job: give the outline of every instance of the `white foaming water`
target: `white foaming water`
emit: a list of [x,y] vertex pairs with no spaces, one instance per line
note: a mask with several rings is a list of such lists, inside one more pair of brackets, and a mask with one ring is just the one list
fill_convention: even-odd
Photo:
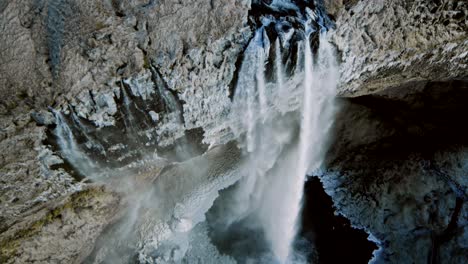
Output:
[[265,79],[265,61],[268,54],[270,43],[263,27],[256,31],[254,38],[251,41],[244,54],[244,59],[241,66],[234,99],[233,110],[234,115],[232,117],[234,121],[239,123],[237,127],[233,127],[234,133],[243,133],[244,129],[246,132],[246,146],[247,152],[253,152],[255,147],[255,128],[258,120],[263,119],[267,112],[267,97]]
[[[278,92],[278,94],[280,98],[284,98],[287,96],[287,92],[288,92],[285,86],[284,75],[282,61],[282,56],[281,49],[280,38],[278,37],[275,42],[275,58],[276,76],[276,80]],[[282,109],[286,107],[285,105],[281,105]],[[285,101],[281,101],[282,103]]]
[[313,97],[314,89],[313,80],[313,70],[312,53],[308,36],[305,40],[304,55],[304,66],[303,101],[302,118],[300,128],[300,136],[298,149],[299,155],[296,170],[290,180],[292,184],[292,188],[289,195],[289,206],[286,208],[290,211],[285,214],[286,221],[284,236],[284,244],[282,244],[278,256],[281,262],[284,263],[290,254],[292,244],[297,232],[297,224],[298,218],[301,208],[301,203],[303,194],[304,178],[306,174],[309,163],[309,153],[310,141],[313,133],[312,120],[315,116],[320,114],[317,110],[312,108],[318,106],[317,102],[314,102]]
[[257,70],[256,77],[258,92],[259,107],[261,118],[264,119],[267,111],[268,106],[266,90],[265,71],[265,60],[269,52],[270,43],[267,35],[265,30],[262,30],[262,49],[259,49],[258,54]]
[[[308,37],[303,43],[304,69],[302,86],[303,90],[299,141],[296,147],[281,154],[282,158],[277,160],[274,169],[270,170],[262,180],[256,180],[257,186],[263,186],[263,188],[256,187],[256,191],[263,190],[263,198],[257,213],[266,238],[270,245],[273,254],[279,263],[294,263],[301,262],[293,248],[293,244],[298,230],[305,177],[308,171],[317,170],[322,164],[327,146],[328,133],[331,127],[336,109],[334,101],[336,86],[338,78],[338,73],[332,46],[327,41],[324,34],[320,36],[320,47],[318,52],[316,65],[314,68],[313,57]],[[260,135],[260,138],[273,138],[276,132],[273,126],[257,132],[262,133],[269,133],[274,135]],[[259,154],[265,157],[265,150]],[[276,143],[270,142],[270,146]]]
[[265,229],[267,237],[272,247],[272,251],[279,263],[285,263],[290,262],[293,254],[292,249],[292,244],[295,238],[297,231],[297,220],[300,213],[303,188],[305,177],[309,163],[309,150],[311,137],[314,137],[313,132],[313,119],[317,117],[320,113],[319,105],[314,98],[316,85],[313,85],[314,77],[312,55],[308,37],[304,42],[304,69],[303,92],[302,114],[300,128],[299,142],[295,153],[289,153],[287,159],[278,169],[279,173],[271,178],[272,182],[270,192],[264,201],[269,211],[262,211],[267,214],[263,218],[268,219],[268,225]]
[[[301,211],[304,183],[307,172],[312,172],[318,169],[322,166],[327,148],[328,134],[333,123],[336,107],[334,99],[336,94],[336,89],[338,78],[338,69],[331,44],[326,39],[326,35],[321,33],[317,63],[314,70],[312,54],[308,37],[305,41],[304,62],[304,81],[303,86],[304,90],[303,99],[302,116],[298,151],[299,155],[295,175],[291,179],[294,183],[294,188],[290,195],[289,214],[286,214],[288,219],[287,223],[292,225],[286,227],[285,237],[284,241],[289,244],[283,246],[282,251],[280,251],[280,260],[287,260],[293,256],[292,244],[296,236],[299,224],[299,216]],[[285,256],[286,248],[288,253]]]
[[323,160],[328,147],[328,135],[334,121],[334,117],[337,110],[337,106],[335,102],[336,92],[339,76],[339,72],[333,46],[328,42],[326,32],[320,34],[320,45],[318,50],[316,68],[313,75],[316,76],[316,82],[312,85],[316,85],[313,90],[311,101],[313,114],[308,132],[310,130],[308,146],[314,148],[307,153],[308,157],[307,160],[309,163],[308,172],[313,172],[322,166]]
[[56,128],[54,132],[57,138],[57,142],[60,148],[62,154],[71,164],[74,167],[81,173],[88,176],[93,174],[97,172],[97,167],[87,156],[79,147],[73,134],[69,126],[60,112],[53,109],[51,109],[55,117],[56,123]]

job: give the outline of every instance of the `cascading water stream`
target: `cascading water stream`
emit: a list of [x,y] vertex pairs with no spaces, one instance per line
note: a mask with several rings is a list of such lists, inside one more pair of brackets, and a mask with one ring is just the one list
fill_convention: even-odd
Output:
[[[275,58],[276,76],[276,80],[279,98],[283,98],[287,96],[287,90],[285,89],[284,70],[283,72],[282,58],[281,47],[280,38],[278,37],[275,42]],[[282,104],[281,106],[280,104],[281,111],[286,111],[282,109],[286,109],[287,105]]]
[[287,223],[293,224],[287,227],[289,232],[286,233],[287,242],[289,239],[288,252],[288,258],[292,253],[292,244],[296,235],[299,224],[298,217],[300,215],[305,177],[308,172],[313,172],[319,169],[322,165],[327,147],[328,134],[333,123],[336,110],[334,99],[336,94],[336,88],[338,77],[338,73],[337,66],[331,45],[326,39],[326,33],[324,30],[320,35],[320,39],[316,65],[314,69],[313,57],[308,35],[304,42],[305,46],[304,51],[304,72],[302,114],[298,147],[298,161],[294,177],[291,179],[294,183],[294,189],[291,195],[290,213],[291,221]]
[[[278,169],[279,173],[273,173],[269,180],[272,181],[271,187],[267,192],[264,204],[269,210],[262,210],[263,214],[267,215],[264,229],[271,246],[272,251],[276,259],[280,263],[289,263],[297,261],[293,247],[293,243],[295,239],[298,227],[298,217],[300,213],[304,182],[310,159],[309,151],[314,133],[313,123],[320,113],[319,106],[314,95],[317,91],[314,86],[314,75],[311,49],[309,43],[309,39],[307,38],[303,41],[304,49],[304,74],[302,86],[303,92],[303,96],[299,137],[299,141],[295,151],[289,153]],[[281,199],[276,198],[280,193]],[[268,204],[273,202],[274,205]]]
[[138,131],[136,124],[136,119],[133,114],[131,110],[131,105],[132,103],[130,98],[126,90],[123,85],[123,80],[121,85],[122,87],[121,92],[122,90],[123,105],[125,108],[125,115],[126,119],[124,119],[125,121],[125,126],[128,131],[134,132],[134,133]]
[[[233,117],[234,122],[238,123],[238,127],[233,128],[235,132],[243,133],[244,129],[246,132],[246,146],[247,152],[253,152],[255,148],[256,142],[255,128],[258,120],[262,120],[265,116],[268,110],[265,77],[265,62],[270,46],[270,42],[263,26],[256,31],[255,35],[245,52],[244,56],[244,60],[241,66],[233,107],[233,113],[237,113]],[[239,120],[238,114],[241,114],[243,118]]]
[[308,35],[305,39],[304,44],[304,66],[303,97],[300,130],[298,146],[298,159],[295,171],[290,179],[292,188],[288,198],[289,202],[288,211],[284,216],[286,218],[284,222],[284,242],[279,249],[277,255],[280,263],[284,263],[291,262],[295,253],[292,245],[295,239],[299,225],[298,218],[301,211],[304,184],[307,173],[315,171],[321,167],[324,158],[327,145],[328,134],[334,119],[333,119],[336,108],[334,101],[338,76],[333,50],[330,44],[326,39],[326,32],[320,34],[320,44],[317,57],[318,59],[314,68],[313,58]]
[[[265,79],[265,63],[268,59],[269,42],[265,28],[267,19],[262,20],[263,26],[258,29],[246,51],[240,74],[234,102],[234,115],[245,117],[241,123],[246,134],[246,148],[251,157],[250,174],[240,183],[237,194],[247,197],[235,200],[249,202],[250,210],[258,219],[273,256],[268,262],[281,263],[297,263],[299,257],[293,246],[299,226],[298,219],[300,215],[304,184],[308,172],[318,170],[322,164],[327,145],[328,133],[332,123],[335,111],[334,97],[338,75],[332,47],[325,38],[326,32],[321,23],[317,60],[314,68],[314,58],[310,44],[310,37],[317,29],[311,24],[320,17],[310,10],[306,10],[308,19],[304,20],[304,29],[296,30],[305,36],[298,48],[301,71],[296,68],[295,73],[287,78],[283,75],[281,41],[279,35],[275,41],[275,54],[276,84],[269,85]],[[301,89],[300,108],[299,137],[294,147],[286,147],[294,139],[278,140],[283,132],[293,133],[292,127],[285,127],[284,119],[268,107],[267,102],[276,103],[283,114],[291,109],[288,95],[297,89]],[[273,94],[277,94],[279,98],[268,98]],[[269,89],[277,89],[276,93],[268,92]],[[286,33],[291,34],[291,28]],[[265,159],[269,161],[266,167]]]
[[265,117],[268,105],[267,98],[266,90],[265,71],[265,63],[266,57],[269,53],[270,43],[267,35],[265,30],[263,28],[261,35],[261,39],[260,39],[262,47],[258,52],[258,57],[257,68],[256,79],[258,90],[258,94],[259,108],[261,118],[264,119]]
[[72,131],[61,112],[51,108],[50,109],[54,115],[56,124],[56,128],[54,132],[56,136],[58,145],[63,156],[81,173],[88,176],[95,174],[97,172],[98,168],[94,162],[90,160],[86,154],[81,150],[77,143]]
[[290,256],[292,244],[297,232],[297,223],[301,208],[301,204],[303,193],[304,180],[309,164],[309,150],[311,137],[313,137],[311,124],[314,116],[318,114],[312,106],[317,103],[313,101],[313,71],[312,54],[310,46],[309,37],[307,36],[304,42],[304,78],[303,87],[302,118],[300,126],[300,131],[298,147],[298,161],[296,170],[290,180],[292,183],[292,187],[290,195],[289,209],[290,211],[284,216],[288,219],[285,222],[284,243],[280,249],[278,256],[281,263],[285,263],[288,257]]

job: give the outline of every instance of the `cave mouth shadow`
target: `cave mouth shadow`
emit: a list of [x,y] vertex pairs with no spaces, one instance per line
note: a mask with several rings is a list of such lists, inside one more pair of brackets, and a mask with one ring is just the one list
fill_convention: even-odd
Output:
[[[379,247],[373,242],[368,240],[369,235],[363,230],[353,228],[349,220],[342,216],[336,215],[331,196],[327,195],[318,177],[309,177],[304,186],[303,207],[301,212],[298,233],[293,245],[295,255],[301,260],[296,263],[308,263],[321,264],[348,263],[351,259],[353,263],[367,263],[372,259],[373,253]],[[216,222],[216,216],[209,213],[206,220],[211,223],[209,235],[213,243],[222,254],[231,256],[241,263],[249,263],[249,261],[256,261],[253,263],[275,263],[264,235],[260,227],[255,225],[255,218],[249,217],[232,224],[221,232],[213,223]],[[229,189],[221,192],[222,197],[224,192],[229,192]]]
[[[336,202],[340,205],[340,211],[345,211],[352,218],[353,222],[363,226],[372,226],[373,218],[385,210],[382,201],[398,208],[399,204],[396,198],[381,198],[395,196],[401,185],[406,187],[404,195],[408,198],[443,193],[448,204],[455,204],[454,198],[461,189],[457,187],[463,179],[464,169],[468,147],[468,124],[465,120],[468,112],[468,78],[439,81],[411,82],[403,85],[360,96],[338,98],[343,107],[337,116],[333,131],[332,140],[325,162],[332,187],[327,188],[340,189],[345,195],[337,198]],[[428,243],[423,242],[422,235],[417,237],[409,232],[387,240],[393,229],[372,229],[382,242],[383,255],[401,249],[400,242],[413,240],[409,243],[423,253],[410,249],[405,249],[409,254],[422,259],[438,251],[437,236],[445,236],[445,230],[434,230],[431,224],[420,224],[421,227],[434,232],[436,236],[424,235]],[[353,214],[357,204],[363,201],[352,194],[363,193],[377,213],[366,214],[365,219]],[[423,191],[413,186],[421,186],[427,180],[441,182],[440,186],[432,184]],[[431,221],[439,221],[447,216],[445,214],[431,216]],[[416,206],[411,213],[416,218],[417,212]],[[386,183],[393,187],[384,192]],[[445,254],[456,255],[452,252],[446,250]],[[343,177],[333,177],[333,172]],[[431,202],[420,200],[419,204]],[[456,214],[451,214],[452,219],[456,219]]]
[[340,215],[335,215],[335,210],[331,197],[327,195],[319,178],[317,177],[309,177],[305,184],[304,188],[303,207],[301,217],[301,224],[298,237],[307,240],[314,247],[315,253],[307,256],[309,263],[331,264],[338,263],[367,263],[371,260],[373,253],[379,247],[373,242],[368,240],[369,235],[364,230],[356,229],[352,227],[349,220]]

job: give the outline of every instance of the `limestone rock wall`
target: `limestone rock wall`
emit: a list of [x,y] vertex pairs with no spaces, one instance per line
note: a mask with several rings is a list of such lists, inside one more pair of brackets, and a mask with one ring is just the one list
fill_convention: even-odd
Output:
[[[88,185],[73,178],[69,167],[50,144],[51,132],[56,124],[53,117],[47,110],[48,105],[69,114],[72,110],[83,120],[87,120],[86,126],[97,130],[103,127],[115,131],[121,131],[121,127],[111,127],[117,122],[118,102],[122,102],[122,92],[124,85],[132,97],[142,98],[149,84],[152,89],[163,84],[168,97],[176,97],[179,111],[183,116],[183,123],[174,117],[165,117],[165,112],[152,114],[159,122],[161,141],[168,140],[168,145],[188,129],[204,126],[213,139],[217,137],[216,131],[221,130],[226,107],[229,103],[229,84],[233,75],[237,58],[250,36],[250,30],[247,26],[247,12],[251,2],[234,0],[224,1],[195,0],[191,1],[66,1],[58,0],[32,1],[1,1],[0,6],[0,151],[0,225],[2,242],[9,235],[3,231],[13,227],[20,218],[34,215],[34,211],[57,200],[66,199],[67,194],[79,191]],[[46,245],[26,247],[40,255],[24,259],[30,252],[2,251],[2,260],[14,261],[10,256],[17,256],[16,261],[23,263],[45,260],[48,253],[57,262],[74,261],[90,249],[79,246],[61,255],[47,251]],[[107,223],[117,212],[110,209],[92,224],[67,227],[75,235],[59,238],[63,246],[79,241],[91,244]],[[112,206],[120,194],[112,194],[106,189],[103,195],[111,195],[113,199],[102,199],[96,208]],[[40,228],[34,235],[46,241],[53,231]],[[83,215],[67,214],[66,218],[72,222]],[[28,223],[14,228],[28,230]],[[93,214],[86,211],[86,218]]]
[[467,57],[468,43],[467,38],[468,26],[467,22],[468,8],[466,1],[454,1],[450,0],[436,1],[417,0],[413,1],[392,1],[379,0],[375,1],[360,1],[350,8],[340,10],[336,23],[336,31],[332,38],[341,54],[341,91],[343,95],[354,96],[375,92],[390,87],[397,87],[410,82],[427,81],[437,81],[467,78]]
[[[239,58],[252,35],[248,22],[249,0],[129,1],[60,1],[0,1],[0,211],[0,241],[10,241],[15,232],[6,230],[28,231],[14,244],[29,243],[36,254],[28,260],[23,253],[11,248],[2,248],[2,260],[12,262],[12,254],[22,262],[43,261],[48,249],[38,245],[33,235],[47,240],[63,219],[73,222],[68,228],[75,230],[72,237],[63,236],[64,246],[75,241],[93,242],[117,211],[105,209],[98,219],[85,226],[74,223],[76,217],[91,218],[91,210],[67,213],[62,220],[47,218],[47,228],[32,225],[38,221],[17,222],[21,218],[34,218],[46,205],[53,209],[57,201],[65,201],[88,185],[73,178],[70,169],[49,140],[56,121],[46,109],[50,106],[65,113],[70,122],[74,113],[91,131],[91,137],[103,139],[118,162],[126,159],[125,153],[131,153],[122,142],[136,142],[136,138],[147,138],[160,144],[159,148],[171,148],[189,132],[198,128],[202,135],[195,140],[213,145],[222,144],[234,137],[229,131],[227,118],[230,106],[230,88]],[[444,112],[450,103],[451,96],[456,97],[463,93],[453,92],[454,86],[466,87],[468,46],[467,2],[448,0],[433,1],[425,0],[367,0],[357,1],[325,0],[328,11],[336,20],[336,29],[331,38],[338,50],[341,63],[341,94],[345,97],[357,97],[357,101],[351,101],[337,121],[337,138],[330,156],[330,171],[321,178],[340,211],[352,220],[353,224],[364,228],[376,236],[385,252],[380,260],[389,262],[426,257],[432,241],[431,234],[442,235],[455,210],[454,201],[459,195],[452,185],[466,187],[464,172],[465,143],[458,134],[453,138],[459,140],[425,152],[420,148],[438,138],[425,135],[434,127],[448,125],[440,121],[458,112]],[[440,244],[441,256],[453,255],[455,264],[466,241],[466,228],[462,227],[448,242]],[[430,108],[431,118],[418,123],[424,112],[403,122],[420,100],[432,104],[444,101],[440,108]],[[451,173],[452,180],[425,173],[421,163],[428,159],[428,153],[433,163]],[[93,204],[97,211],[116,205],[119,195],[103,188],[98,204]],[[91,249],[82,245],[73,248],[68,255],[55,256],[57,261],[73,261],[83,258]],[[422,136],[428,140],[403,151],[385,148],[389,144],[405,148],[404,141]],[[427,93],[432,100],[408,97],[402,99],[388,91],[412,93],[414,85],[421,96]],[[135,114],[138,124],[132,128],[139,135],[134,138],[126,138],[129,112]],[[364,96],[375,93],[394,114],[378,108],[379,104]],[[137,114],[149,96],[156,98],[147,107],[159,106],[153,111]],[[430,89],[449,91],[446,98]],[[433,135],[452,137],[447,131],[439,131]],[[134,101],[125,109],[125,94]],[[456,120],[451,120],[450,129],[457,129]],[[157,173],[150,170],[150,178],[154,178]],[[133,149],[145,148],[144,142]],[[387,103],[401,100],[406,103]],[[466,207],[461,214],[466,217]]]
[[466,177],[460,176],[466,173],[466,143],[463,134],[467,127],[458,120],[465,111],[462,101],[466,94],[468,42],[467,5],[464,1],[380,1],[326,1],[336,17],[336,30],[331,37],[340,53],[341,63],[341,80],[340,91],[343,98],[343,109],[338,117],[335,137],[330,154],[329,171],[321,178],[327,191],[333,198],[336,208],[357,226],[365,229],[372,234],[383,250],[375,255],[377,263],[404,263],[410,260],[425,264],[427,260],[451,263],[462,263],[466,245],[466,205],[461,202],[466,196]]

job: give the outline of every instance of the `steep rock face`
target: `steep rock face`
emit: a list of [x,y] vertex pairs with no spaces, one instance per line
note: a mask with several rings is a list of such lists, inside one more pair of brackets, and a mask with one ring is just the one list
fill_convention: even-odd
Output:
[[438,81],[467,78],[468,27],[467,18],[468,7],[466,1],[454,1],[450,0],[436,1],[419,0],[415,1],[391,1],[379,0],[377,1],[360,1],[351,8],[340,10],[336,25],[336,31],[332,37],[338,49],[342,52],[341,75],[341,91],[343,95],[355,96],[374,92],[387,88],[402,86],[410,82],[429,81]]
[[378,263],[406,263],[410,260],[416,263],[426,263],[429,259],[433,263],[463,263],[466,253],[468,208],[462,201],[466,200],[467,176],[467,125],[462,120],[467,110],[465,102],[468,95],[467,81],[453,81],[420,84],[416,86],[395,88],[368,95],[343,100],[343,110],[337,119],[335,139],[330,149],[328,170],[320,177],[327,192],[332,196],[337,210],[351,220],[353,224],[366,230],[372,234],[382,249],[376,258]]
[[[136,141],[120,135],[122,127],[115,126],[121,118],[116,116],[122,108],[124,92],[131,98],[142,98],[163,86],[162,93],[172,102],[177,102],[177,106],[167,106],[159,113],[154,112],[150,117],[158,121],[158,141],[169,145],[187,129],[203,126],[208,130],[221,130],[226,106],[230,103],[228,87],[235,70],[235,63],[251,33],[246,24],[249,1],[226,1],[220,2],[205,0],[183,1],[72,1],[50,0],[46,1],[7,1],[0,3],[0,47],[0,140],[1,152],[0,225],[2,242],[9,235],[3,232],[14,225],[20,217],[57,200],[66,199],[67,195],[85,188],[89,184],[76,181],[71,175],[73,171],[60,149],[50,146],[57,120],[46,109],[50,106],[68,113],[67,122],[84,121],[75,123],[96,132],[89,137],[99,137],[119,150],[121,141]],[[66,243],[92,241],[118,211],[110,210],[93,222],[85,232],[76,232],[74,237],[65,236],[59,240]],[[76,260],[78,256],[85,255],[89,248],[77,247],[67,256],[45,248],[40,249],[59,262]],[[22,253],[14,250],[15,261],[23,262],[25,256],[36,250],[34,246],[24,246]],[[102,190],[113,198],[100,201],[103,207],[112,206],[119,195]],[[34,237],[46,237],[51,234],[41,229],[34,231]],[[130,106],[132,112],[138,110],[135,106]],[[220,133],[211,132],[214,139]],[[80,230],[76,225],[68,229]],[[78,117],[72,121],[72,112]],[[82,217],[71,214],[69,218]],[[116,135],[108,140],[113,131]]]
[[4,230],[16,220],[22,213],[47,201],[77,190],[81,188],[81,184],[76,182],[70,175],[62,170],[51,170],[50,167],[63,162],[61,158],[45,147],[42,143],[46,136],[45,127],[37,127],[35,123],[31,120],[29,113],[16,113],[1,117],[2,130],[1,132],[2,140],[0,144],[2,151],[0,155],[0,171],[1,179],[0,200],[1,204],[0,211],[0,229]]
[[[74,180],[58,149],[46,146],[55,122],[53,116],[45,111],[48,105],[65,112],[68,123],[78,126],[73,119],[74,113],[90,131],[90,137],[105,139],[101,144],[116,152],[116,163],[125,163],[125,155],[146,145],[135,140],[155,135],[158,147],[173,148],[176,140],[184,137],[186,130],[201,128],[203,141],[213,145],[225,143],[234,137],[228,130],[229,90],[238,58],[252,34],[246,24],[249,1],[212,1],[206,0],[178,1],[12,1],[0,3],[0,73],[0,162],[1,182],[0,231],[16,226],[19,218],[52,203],[52,199],[62,199],[87,185]],[[464,82],[448,82],[454,79],[466,79],[467,34],[466,13],[468,9],[464,1],[382,1],[335,1],[324,1],[337,20],[336,31],[332,37],[342,56],[342,95],[353,97],[395,88],[396,95],[389,90],[382,94],[362,98],[348,102],[337,122],[337,134],[330,158],[330,171],[321,178],[339,210],[357,226],[364,227],[380,241],[385,253],[378,260],[390,262],[427,258],[430,250],[439,250],[442,257],[455,256],[453,262],[463,261],[466,228],[458,229],[449,241],[431,249],[431,234],[441,237],[447,227],[455,208],[454,202],[459,191],[451,185],[466,188],[463,165],[465,153],[463,137],[442,131],[430,132],[433,127],[448,127],[455,131],[467,131],[456,126],[456,120],[447,125],[443,120],[464,112],[464,108],[448,110],[451,98],[465,98],[453,87],[465,87]],[[13,255],[21,262],[31,252],[44,251],[58,261],[79,261],[91,251],[89,247],[76,246],[68,255],[61,255],[47,247],[38,247],[30,237],[22,252],[7,249],[2,258]],[[107,210],[73,237],[65,236],[60,240],[68,243],[94,240],[117,211]],[[429,110],[433,114],[426,120],[426,107],[415,116],[412,112],[426,92],[430,97],[424,104],[445,103]],[[427,174],[422,164],[428,160],[451,173],[449,181],[435,172]],[[143,115],[138,113],[149,95],[159,97],[151,104],[164,106],[157,111]],[[48,229],[35,229],[30,235],[49,240],[58,220]],[[112,198],[99,200],[103,207],[115,205],[118,195],[103,189],[104,196]],[[424,146],[442,137],[453,138],[455,142],[447,142],[427,151]],[[445,98],[432,90],[442,86],[449,91]],[[33,221],[26,221],[19,230],[30,230],[29,226],[36,227]],[[138,122],[133,128],[125,118],[132,115]],[[150,170],[148,178],[158,177],[160,168]],[[9,241],[12,233],[2,232],[0,241]],[[424,140],[408,145],[400,143],[410,141],[423,135]],[[383,102],[383,106],[396,110],[390,113],[378,105]],[[82,216],[70,213],[70,222]],[[44,255],[37,254],[31,260],[43,260]],[[426,81],[447,81],[437,86]],[[66,228],[77,231],[79,223]],[[126,144],[137,142],[133,149],[120,143]],[[466,218],[466,205],[459,218]],[[403,92],[419,94],[415,99]],[[87,218],[93,213],[89,210],[84,210]],[[414,84],[418,85],[417,91],[409,89]],[[400,91],[406,96],[402,99],[397,96]],[[136,132],[135,138],[126,136]],[[459,227],[467,224],[459,220]],[[387,145],[398,146],[389,150]],[[137,170],[129,172],[133,177]]]
[[7,230],[3,230],[0,239],[0,259],[2,263],[79,263],[92,250],[94,241],[102,230],[111,222],[119,209],[120,198],[117,194],[109,191],[102,186],[89,186],[62,199],[58,199],[45,206],[38,206],[34,209],[21,215],[15,224],[9,226]]
[[461,122],[466,98],[468,70],[466,60],[468,50],[466,17],[467,7],[465,2],[455,1],[325,1],[329,11],[337,18],[336,29],[332,38],[341,54],[341,87],[343,108],[336,121],[336,133],[329,155],[328,171],[320,177],[328,193],[332,196],[337,210],[351,220],[353,224],[370,232],[382,248],[373,259],[378,263],[421,263],[432,262],[463,263],[467,245],[466,226],[466,175],[466,126]]
[[340,91],[343,97],[343,108],[337,119],[335,137],[329,155],[329,170],[321,178],[328,193],[332,196],[338,211],[350,219],[354,225],[366,229],[379,241],[382,251],[376,254],[375,260],[379,263],[405,263],[411,260],[417,263],[436,262],[463,263],[466,252],[466,205],[462,202],[466,197],[466,132],[466,126],[461,121],[466,110],[462,103],[466,98],[468,70],[466,60],[468,53],[467,7],[465,2],[459,1],[325,1],[337,16],[336,29],[332,38],[341,54],[341,80]]

